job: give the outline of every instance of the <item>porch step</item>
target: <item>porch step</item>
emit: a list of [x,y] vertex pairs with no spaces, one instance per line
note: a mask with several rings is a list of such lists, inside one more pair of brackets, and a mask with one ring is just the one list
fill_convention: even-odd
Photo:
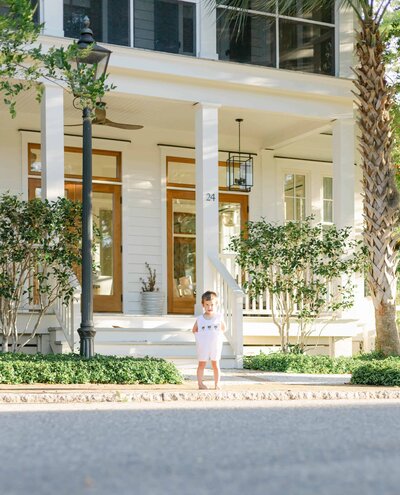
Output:
[[[184,318],[156,317],[120,318],[119,321],[127,326],[103,327],[97,326],[101,323],[105,324],[110,318],[108,314],[106,318],[96,318],[95,325],[96,332],[95,339],[95,352],[104,355],[143,357],[148,356],[162,358],[173,362],[179,368],[190,368],[195,369],[197,365],[196,347],[192,330],[194,318],[182,317]],[[221,364],[222,368],[230,369],[236,367],[236,361],[230,345],[224,336]],[[61,345],[65,339],[61,329],[56,328],[52,330],[54,346],[61,350]],[[173,327],[178,320],[179,328]]]
[[139,328],[96,328],[96,343],[111,342],[109,341],[120,342],[132,341],[138,343],[173,343],[177,342],[182,343],[194,343],[194,337],[191,329],[185,329],[167,328],[163,329],[157,328],[151,328],[147,329]]
[[167,329],[186,330],[191,330],[195,322],[195,316],[181,315],[150,316],[144,315],[97,314],[94,317],[94,325],[96,329],[100,328],[117,329],[139,329],[146,330],[154,329],[163,330]]
[[[172,359],[177,358],[183,358],[196,359],[196,348],[194,343],[178,342],[169,343],[157,342],[159,343],[149,342],[122,341],[116,342],[111,341],[101,342],[95,341],[95,351],[100,354],[107,355],[111,355],[139,357],[143,357],[147,356]],[[229,343],[225,342],[222,351],[222,357],[227,358],[234,358]]]

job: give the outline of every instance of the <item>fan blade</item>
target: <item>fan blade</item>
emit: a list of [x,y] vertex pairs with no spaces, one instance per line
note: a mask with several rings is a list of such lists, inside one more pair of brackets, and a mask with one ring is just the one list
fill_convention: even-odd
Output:
[[143,126],[139,125],[128,124],[113,122],[108,119],[105,119],[105,121],[104,125],[116,128],[130,130],[138,130],[143,128]]

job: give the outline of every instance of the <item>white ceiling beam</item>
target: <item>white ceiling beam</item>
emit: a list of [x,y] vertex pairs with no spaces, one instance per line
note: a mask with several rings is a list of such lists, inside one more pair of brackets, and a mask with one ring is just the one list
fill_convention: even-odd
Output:
[[331,123],[327,124],[319,125],[307,131],[300,133],[294,131],[292,136],[287,137],[283,140],[277,141],[272,144],[268,144],[268,149],[278,150],[279,149],[290,145],[296,142],[308,137],[316,134],[320,134],[331,130]]

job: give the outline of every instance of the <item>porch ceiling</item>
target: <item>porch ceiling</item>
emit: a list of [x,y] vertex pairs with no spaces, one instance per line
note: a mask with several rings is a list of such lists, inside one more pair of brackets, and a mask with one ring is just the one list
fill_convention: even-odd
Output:
[[[279,154],[289,153],[293,156],[297,155],[296,140],[308,141],[317,155],[320,147],[326,149],[326,132],[330,132],[330,123],[315,119],[287,117],[287,115],[250,110],[231,106],[233,107],[221,107],[219,114],[219,149],[236,149],[238,133],[236,118],[244,119],[241,130],[242,150],[247,151],[256,151],[263,148],[279,150]],[[94,136],[135,140],[140,136],[141,142],[150,136],[163,144],[194,146],[194,136],[195,122],[193,105],[187,102],[119,94],[115,92],[107,95],[105,99],[107,106],[107,118],[115,122],[144,125],[144,130],[132,131],[100,126],[94,126]],[[40,107],[31,92],[26,92],[19,96],[17,107],[17,124],[19,128],[40,130]],[[65,124],[76,124],[81,122],[81,112],[73,107],[71,95],[65,94],[64,102]],[[64,132],[80,135],[81,127],[66,127]],[[0,125],[9,127],[10,119],[4,115]],[[7,112],[3,105],[1,113]]]

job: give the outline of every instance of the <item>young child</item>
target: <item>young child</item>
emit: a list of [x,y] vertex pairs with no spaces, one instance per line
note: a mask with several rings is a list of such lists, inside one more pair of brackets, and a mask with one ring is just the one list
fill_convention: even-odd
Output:
[[216,308],[218,300],[216,292],[210,291],[206,291],[202,296],[202,303],[204,311],[203,315],[197,318],[192,330],[195,336],[198,360],[197,376],[199,389],[208,389],[203,382],[204,370],[207,362],[210,358],[214,375],[215,389],[220,389],[219,383],[220,377],[220,371],[219,362],[221,358],[223,339],[223,333],[225,330],[225,325],[220,314],[216,312]]

